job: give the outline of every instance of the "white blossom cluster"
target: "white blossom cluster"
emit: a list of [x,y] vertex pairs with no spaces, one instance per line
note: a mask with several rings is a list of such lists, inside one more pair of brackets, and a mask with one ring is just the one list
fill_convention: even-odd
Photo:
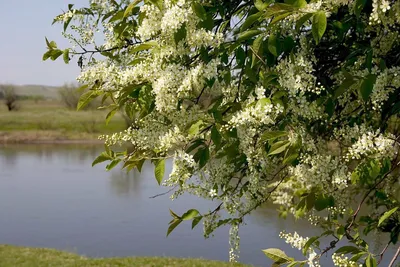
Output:
[[383,158],[387,157],[391,158],[395,155],[397,151],[394,139],[395,139],[394,135],[386,137],[379,133],[367,132],[360,137],[349,149],[349,151],[347,155],[348,159],[360,159],[364,156],[371,156],[375,158]]
[[[284,232],[280,232],[279,236],[284,239],[286,243],[290,244],[292,247],[297,249],[301,251],[308,240],[308,239],[309,238],[300,236],[297,232],[292,233],[294,234]],[[320,267],[320,265],[317,260],[317,254],[314,249],[310,247],[307,252],[308,256],[307,262],[309,267]]]
[[362,267],[363,265],[350,260],[349,259],[348,257],[342,254],[338,254],[334,253],[333,255],[332,253],[332,260],[335,266],[342,267]]
[[390,1],[386,0],[373,0],[373,5],[372,3],[373,9],[370,18],[370,24],[381,23],[382,21],[382,17],[390,8]]

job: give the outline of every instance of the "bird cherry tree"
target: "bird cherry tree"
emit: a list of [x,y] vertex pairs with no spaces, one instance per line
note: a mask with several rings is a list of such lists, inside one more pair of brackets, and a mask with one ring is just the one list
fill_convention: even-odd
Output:
[[[222,225],[230,225],[230,261],[236,261],[239,249],[239,227],[250,213],[268,202],[278,205],[280,215],[308,219],[311,224],[320,227],[322,234],[309,238],[300,234],[283,232],[279,235],[304,254],[304,259],[294,259],[278,249],[268,248],[263,252],[274,261],[274,266],[320,266],[319,259],[325,254],[330,254],[334,266],[377,266],[385,255],[393,266],[400,251],[397,247],[400,230],[399,132],[400,86],[400,0],[189,0],[89,0],[87,7],[75,8],[72,4],[53,21],[64,25],[63,35],[71,42],[71,47],[60,49],[55,42],[46,40],[48,49],[42,58],[55,60],[61,56],[67,64],[74,60],[83,70],[77,79],[87,91],[82,95],[78,108],[99,97],[110,111],[105,120],[109,121],[117,111],[122,111],[134,122],[127,130],[104,136],[106,150],[93,163],[108,161],[107,170],[122,162],[124,168],[141,170],[145,160],[154,163],[157,183],[173,188],[172,200],[185,193],[212,200],[216,209],[201,211],[192,209],[181,215],[171,212],[168,234],[184,221],[191,221],[193,227],[203,223],[205,238]],[[380,253],[373,253],[364,237],[375,234],[388,235],[387,244]],[[129,152],[110,149],[117,144],[129,144],[133,148]],[[172,171],[163,180],[167,158],[173,161]],[[320,247],[320,238],[329,239],[329,247]],[[395,254],[386,256],[388,248],[393,246]]]

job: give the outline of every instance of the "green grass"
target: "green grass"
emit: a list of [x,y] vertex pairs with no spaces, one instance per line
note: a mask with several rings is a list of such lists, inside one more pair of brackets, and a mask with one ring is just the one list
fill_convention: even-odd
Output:
[[232,264],[224,262],[211,261],[200,259],[183,259],[173,258],[151,257],[108,258],[93,259],[66,252],[59,251],[53,249],[35,248],[19,247],[7,245],[0,245],[0,266],[5,267],[17,267],[21,266],[26,267],[48,267],[52,266],[81,267],[92,267],[96,266],[107,267],[115,266],[146,267],[214,267],[226,267],[231,266],[240,267],[244,267],[249,265],[237,264]]
[[88,140],[96,139],[98,135],[111,133],[124,130],[126,126],[123,117],[117,113],[107,126],[104,122],[108,111],[92,110],[76,111],[67,108],[57,101],[39,101],[25,100],[17,102],[19,109],[16,111],[9,112],[4,104],[0,103],[0,139],[6,140],[6,135],[9,140],[24,140],[28,141],[31,139],[35,140],[41,137],[45,140],[49,140],[53,139],[60,140],[66,140],[75,139]]

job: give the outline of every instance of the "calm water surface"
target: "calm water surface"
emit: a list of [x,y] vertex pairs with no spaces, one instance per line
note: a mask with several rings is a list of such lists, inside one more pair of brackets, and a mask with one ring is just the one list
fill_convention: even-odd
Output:
[[[172,202],[167,196],[149,198],[152,196],[166,191],[166,189],[158,186],[153,175],[153,168],[150,164],[144,166],[142,173],[133,172],[127,173],[117,168],[110,172],[106,172],[103,165],[91,167],[92,160],[102,151],[103,146],[61,145],[20,145],[0,147],[0,243],[25,246],[48,247],[69,251],[93,257],[138,256],[161,256],[202,258],[227,261],[229,248],[228,239],[228,228],[216,230],[214,237],[207,240],[203,238],[201,225],[191,231],[190,222],[181,224],[167,239],[166,232],[170,219],[169,208],[180,214],[191,208],[196,208],[201,212],[206,212],[217,204],[208,202],[189,196],[184,196]],[[311,236],[320,232],[315,229],[311,229],[306,222],[278,219],[274,208],[264,208],[257,211],[246,220],[247,225],[241,228],[241,248],[240,261],[258,266],[267,266],[269,262],[260,249],[275,247],[285,250],[292,256],[300,256],[299,252],[290,248],[278,236],[280,230],[299,231],[304,235]]]

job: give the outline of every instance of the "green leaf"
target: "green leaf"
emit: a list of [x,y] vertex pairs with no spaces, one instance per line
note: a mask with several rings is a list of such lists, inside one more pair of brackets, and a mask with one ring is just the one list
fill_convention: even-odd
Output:
[[358,253],[353,256],[352,255],[352,259],[351,257],[350,260],[356,262],[367,253],[365,252],[361,252],[359,253]]
[[112,160],[112,157],[105,152],[103,152],[93,161],[92,166],[92,167],[96,165],[105,161]]
[[376,81],[376,75],[370,74],[364,79],[360,87],[360,92],[362,97],[364,101],[368,101],[369,98],[373,90],[374,85]]
[[56,50],[51,50],[51,57],[50,55],[51,60],[55,61],[55,60],[63,54],[63,51],[58,49],[54,49]]
[[262,48],[263,40],[264,36],[263,35],[259,35],[254,41],[252,47],[253,56],[252,57],[252,63],[251,68],[253,68],[255,64],[259,61],[259,57],[262,57]]
[[347,254],[351,253],[352,254],[356,254],[360,252],[360,249],[358,247],[350,246],[344,246],[335,251],[336,254]]
[[253,14],[247,17],[246,19],[242,25],[240,31],[243,32],[253,25],[263,14],[263,12],[260,12]]
[[150,0],[150,2],[157,6],[159,9],[160,10],[164,9],[163,8],[163,0]]
[[213,126],[211,130],[211,138],[213,142],[217,149],[220,147],[222,141],[222,137],[219,132],[217,128],[215,127],[217,126]]
[[308,13],[304,15],[298,20],[297,19],[296,26],[296,31],[300,31],[300,29],[306,21],[307,21],[315,14],[311,13]]
[[305,244],[302,250],[303,255],[306,255],[310,246],[321,237],[317,236],[314,236],[314,237],[309,238]]
[[378,223],[378,227],[386,220],[394,213],[398,210],[399,207],[396,207],[390,210],[385,212],[381,218],[380,218]]
[[63,59],[66,64],[69,64],[69,59],[70,61],[69,54],[69,49],[65,49],[63,53]]
[[269,5],[271,1],[264,2],[263,0],[254,0],[254,4],[256,8],[260,11],[264,11]]
[[293,11],[289,11],[287,12],[277,13],[269,24],[269,26],[271,26],[276,23],[289,16],[293,14]]
[[294,261],[294,258],[288,257],[282,250],[275,248],[270,248],[268,249],[262,250],[266,256],[273,260],[275,263],[280,264],[288,263]]
[[174,219],[169,223],[170,225],[167,231],[167,238],[171,232],[183,221],[179,219]]
[[191,220],[195,218],[195,217],[199,215],[199,214],[198,210],[194,209],[191,209],[189,210],[182,215],[181,218],[183,220]]
[[249,30],[244,32],[243,32],[238,35],[238,37],[237,41],[239,42],[250,39],[251,38],[258,35],[263,32],[260,30]]
[[170,209],[169,210],[172,217],[177,219],[181,219],[181,217],[179,216]]
[[42,58],[43,61],[45,61],[49,58],[50,58],[52,50],[50,50],[45,53],[44,54]]
[[46,43],[49,50],[57,49],[57,44],[53,41],[49,42],[47,38],[45,38]]
[[127,7],[123,15],[123,18],[125,18],[129,16],[132,12],[133,8],[143,0],[136,0],[132,2],[127,6]]
[[155,176],[158,183],[160,185],[164,177],[165,169],[165,160],[163,159],[159,159],[161,160],[157,160],[157,162],[155,164]]
[[158,46],[158,43],[155,41],[150,41],[140,44],[129,51],[131,53],[135,53],[141,51],[150,49],[156,46]]
[[284,140],[286,141],[279,141],[273,144],[272,145],[269,151],[268,155],[272,155],[279,154],[285,151],[290,145],[290,141]]
[[200,148],[195,155],[196,159],[198,156],[199,168],[203,168],[209,159],[209,149],[206,145],[206,147]]
[[329,207],[332,207],[334,204],[334,198],[331,196],[319,195],[316,199],[314,206],[317,211],[321,211]]
[[203,121],[201,120],[197,121],[196,123],[192,124],[188,131],[188,134],[191,136],[195,136],[200,132],[200,128],[202,124],[203,126]]
[[327,25],[327,20],[325,12],[321,11],[319,11],[315,13],[313,17],[312,29],[312,33],[316,44],[318,44],[322,38],[322,37],[325,32]]
[[366,267],[376,267],[377,265],[376,259],[370,254],[369,254],[365,261]]
[[94,99],[99,96],[100,93],[96,91],[92,90],[90,90],[82,94],[78,102],[77,109],[78,110],[80,110],[85,107],[88,103]]
[[278,41],[275,35],[271,34],[268,39],[268,49],[271,53],[272,54],[276,57],[278,56]]
[[106,166],[106,170],[109,171],[114,168],[114,167],[118,165],[118,163],[122,160],[120,159],[115,159],[111,161],[111,163]]
[[361,13],[361,12],[365,6],[367,2],[367,0],[357,0],[354,8],[354,12],[357,18],[359,18]]
[[184,23],[174,34],[174,38],[175,44],[177,44],[181,41],[185,39],[187,35],[186,24]]
[[196,1],[197,2],[192,2],[192,8],[195,13],[200,19],[204,21],[205,20],[207,19],[207,15],[206,11],[202,5]]
[[112,110],[106,115],[106,119],[105,122],[107,126],[108,124],[111,119],[115,114],[118,110],[117,108],[116,108]]
[[297,8],[302,8],[306,7],[307,3],[307,1],[305,0],[285,0],[285,3],[287,3]]
[[200,221],[201,221],[203,217],[202,216],[198,216],[194,218],[192,222],[192,228],[193,230],[195,226],[196,227]]
[[334,113],[335,109],[335,104],[332,99],[333,98],[330,98],[326,101],[325,105],[325,109],[326,113],[330,116],[328,117],[332,117]]
[[287,136],[288,134],[287,132],[283,131],[267,131],[269,132],[264,132],[261,137],[261,140],[264,141],[275,139],[281,137]]
[[355,79],[351,77],[352,78],[346,78],[336,90],[334,95],[334,99],[336,99],[348,90],[356,81]]

